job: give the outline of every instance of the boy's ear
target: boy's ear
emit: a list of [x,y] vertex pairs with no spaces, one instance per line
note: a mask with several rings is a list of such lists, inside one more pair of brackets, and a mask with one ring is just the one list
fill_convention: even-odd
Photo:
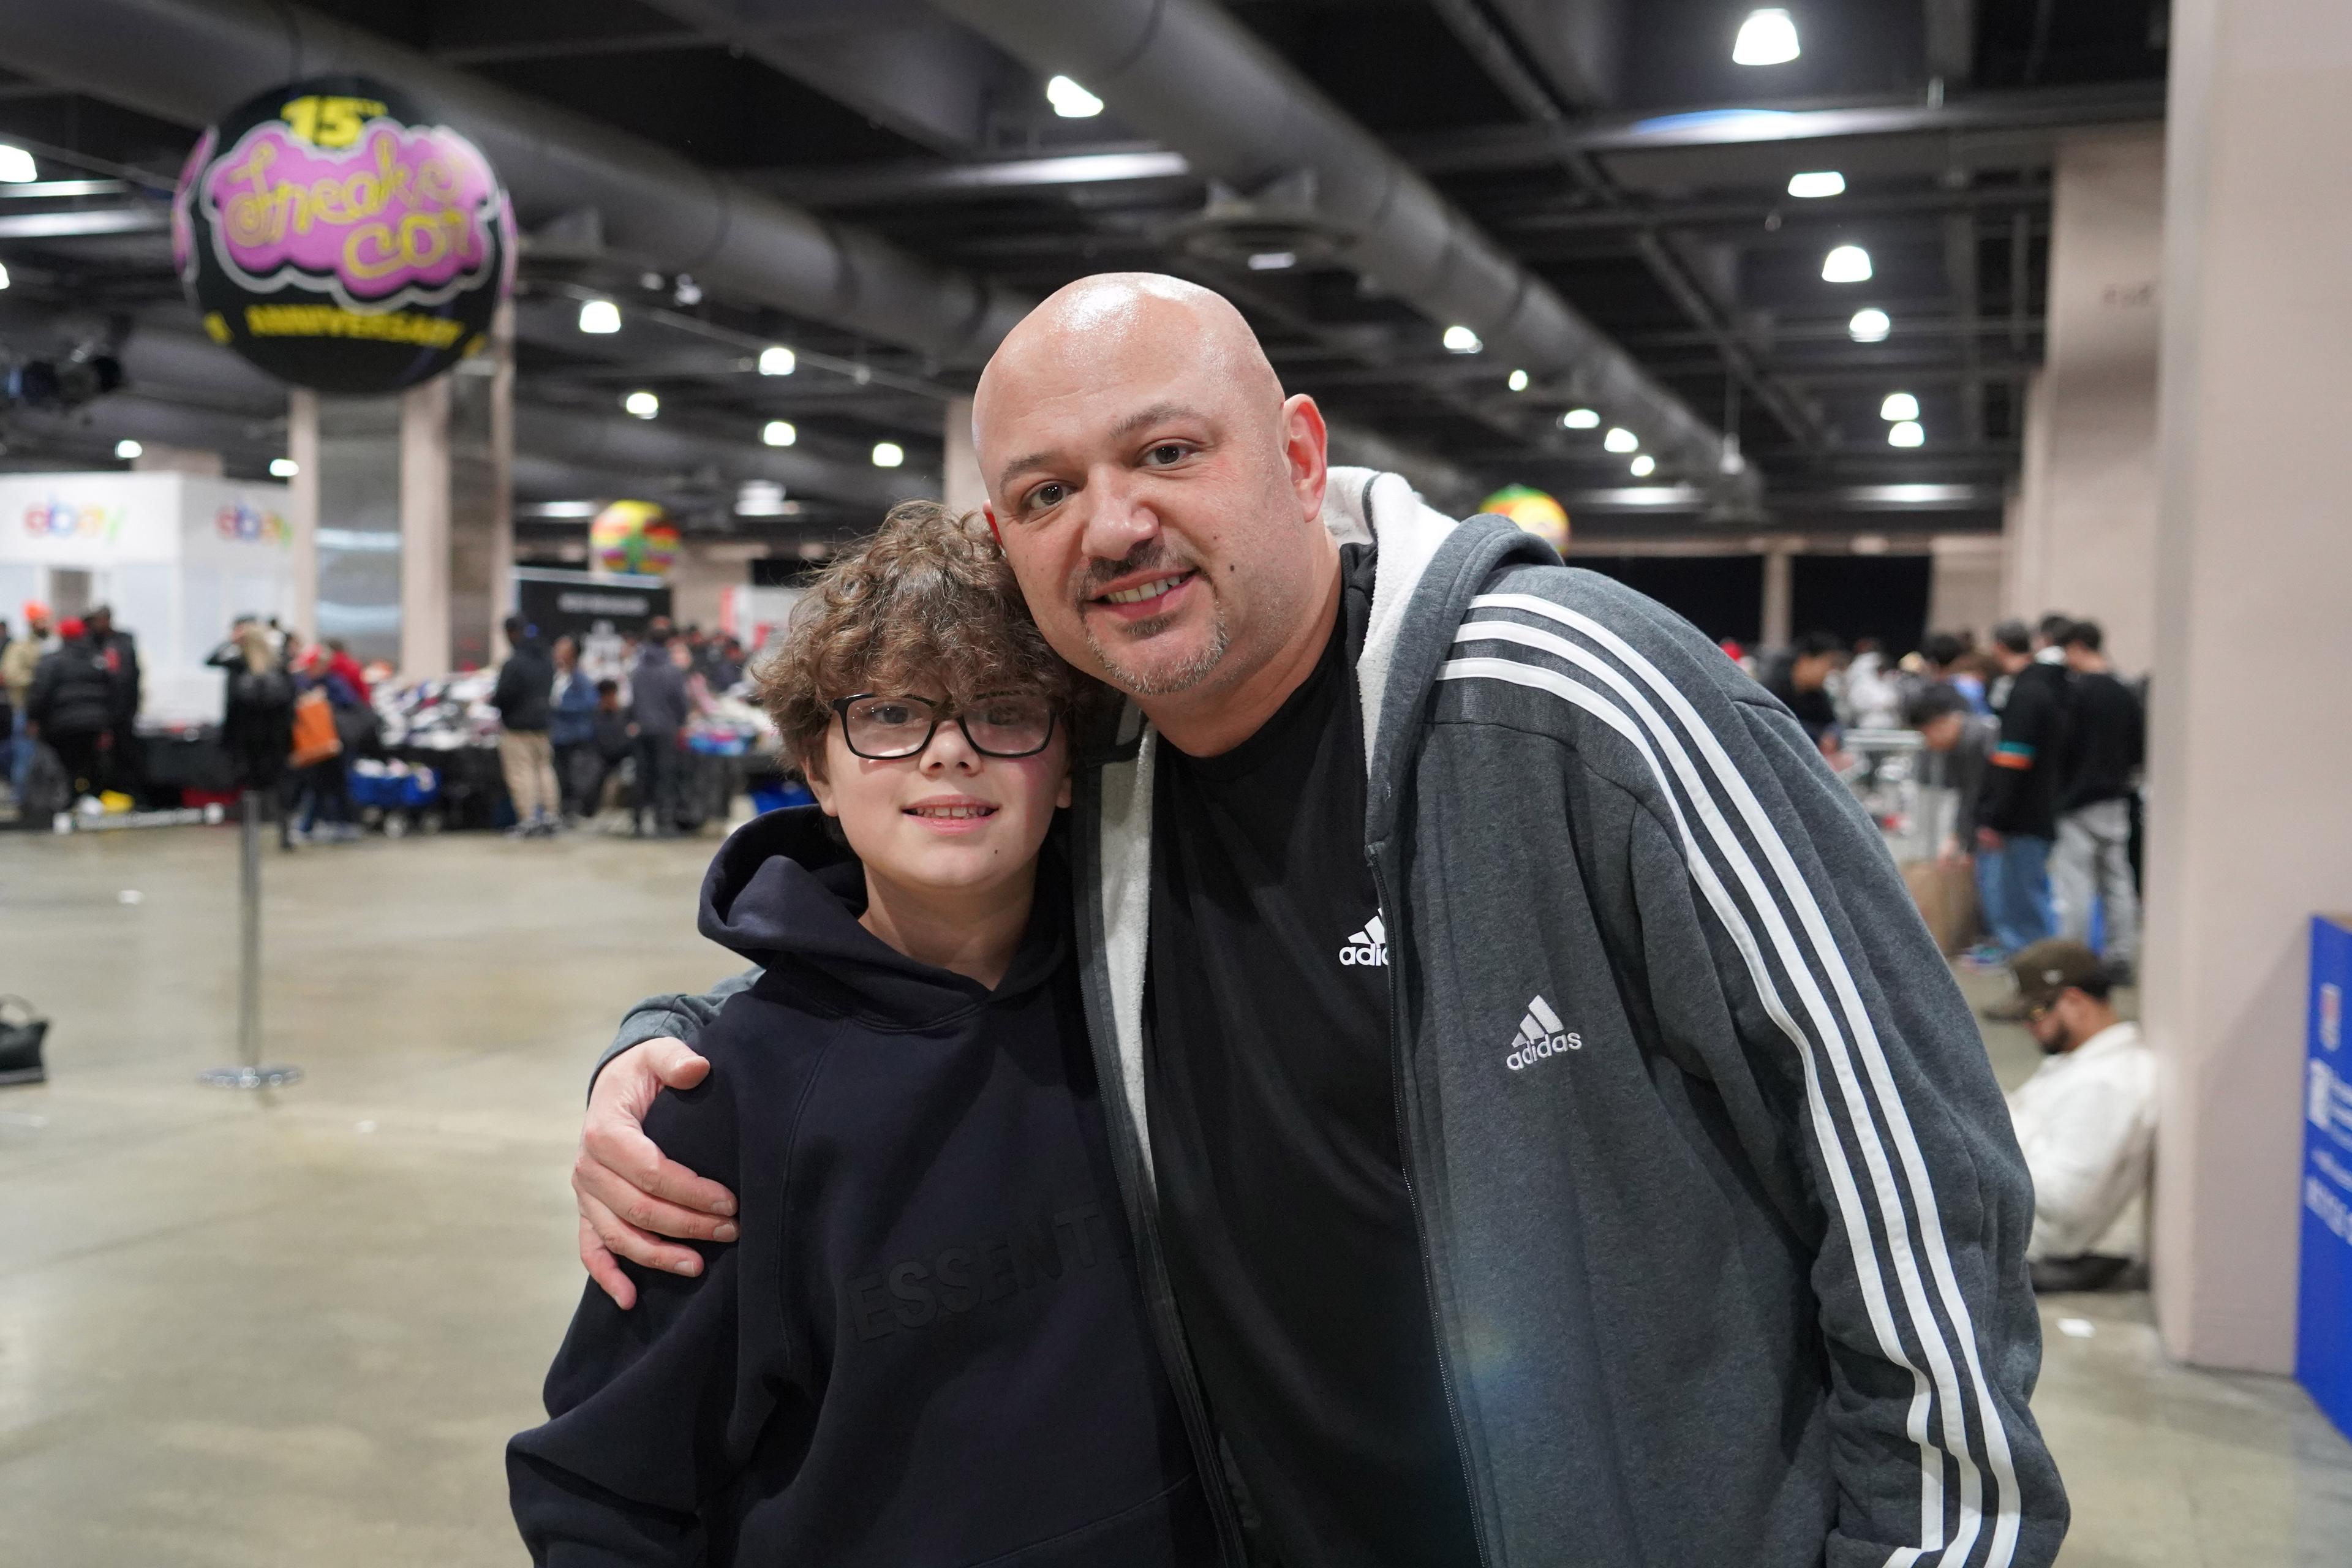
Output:
[[826,777],[822,757],[813,756],[801,760],[801,769],[804,780],[821,810],[827,816],[837,818],[839,815],[833,790]]

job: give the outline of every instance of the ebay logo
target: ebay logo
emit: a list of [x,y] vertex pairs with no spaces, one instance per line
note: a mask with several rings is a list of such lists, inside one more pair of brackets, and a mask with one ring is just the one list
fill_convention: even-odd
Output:
[[280,513],[263,510],[241,500],[222,506],[215,515],[215,527],[220,539],[235,542],[257,542],[290,548],[291,527]]
[[23,517],[26,535],[36,538],[116,540],[125,516],[122,508],[93,505],[78,506],[54,497],[27,505]]

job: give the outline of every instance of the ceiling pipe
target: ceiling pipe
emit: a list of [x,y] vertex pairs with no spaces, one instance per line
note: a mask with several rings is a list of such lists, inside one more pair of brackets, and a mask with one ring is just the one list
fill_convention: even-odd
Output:
[[1208,0],[932,0],[932,4],[1042,72],[1066,73],[1102,98],[1123,122],[1181,152],[1193,170],[1245,194],[1265,193],[1287,177],[1311,180],[1310,213],[1339,235],[1338,258],[1436,322],[1475,330],[1494,362],[1562,381],[1637,433],[1663,463],[1743,504],[1752,502],[1757,482],[1716,431],[1429,184],[1228,13]]
[[527,227],[585,211],[596,214],[604,245],[636,266],[692,273],[707,289],[915,350],[941,363],[977,363],[1032,303],[968,274],[928,264],[868,231],[827,221],[654,143],[510,90],[297,5],[248,0],[0,0],[0,35],[9,69],[184,125],[202,126],[250,96],[299,77],[342,70],[374,75],[433,104],[482,149],[505,183]]

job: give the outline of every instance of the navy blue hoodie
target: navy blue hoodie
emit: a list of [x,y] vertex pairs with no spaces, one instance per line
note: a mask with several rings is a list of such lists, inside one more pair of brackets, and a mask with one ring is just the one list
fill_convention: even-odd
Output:
[[1063,874],[1042,868],[1037,908],[1013,966],[996,990],[901,955],[861,927],[863,874],[808,807],[766,815],[731,836],[706,876],[699,930],[765,969],[758,984],[730,1001],[699,1041],[713,1070],[695,1090],[660,1095],[645,1130],[667,1152],[739,1194],[741,1242],[704,1247],[705,1273],[694,1279],[631,1268],[640,1301],[625,1313],[590,1285],[545,1385],[549,1423],[513,1438],[507,1456],[513,1510],[535,1562],[558,1568],[659,1563],[1179,1568],[1217,1562],[1213,1533],[1139,1293],[1084,1028]]

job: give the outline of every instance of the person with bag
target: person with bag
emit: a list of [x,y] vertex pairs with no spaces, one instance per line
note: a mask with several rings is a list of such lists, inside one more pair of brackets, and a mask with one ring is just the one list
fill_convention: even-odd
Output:
[[297,775],[294,793],[299,804],[293,833],[298,841],[349,841],[360,836],[353,822],[348,779],[348,763],[338,713],[358,700],[331,668],[324,647],[314,647],[306,670],[298,678],[289,764]]
[[269,631],[258,622],[249,618],[237,622],[231,639],[215,650],[205,662],[228,675],[221,739],[239,790],[261,795],[264,808],[278,813],[280,848],[292,850],[291,823],[278,791],[288,773],[293,741],[294,683],[274,651]]

